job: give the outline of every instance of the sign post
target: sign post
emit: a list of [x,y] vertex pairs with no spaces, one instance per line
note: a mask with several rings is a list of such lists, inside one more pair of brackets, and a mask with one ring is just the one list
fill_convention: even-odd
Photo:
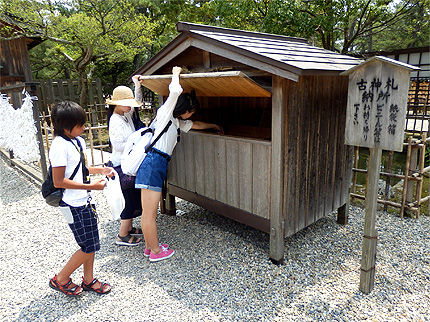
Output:
[[419,68],[384,57],[375,56],[343,73],[349,76],[348,98],[345,137],[345,144],[370,148],[370,153],[368,164],[368,172],[365,211],[365,215],[360,278],[360,290],[367,294],[372,291],[374,284],[377,238],[376,222],[377,196],[382,150],[397,151],[403,151],[404,129],[407,107],[410,71]]

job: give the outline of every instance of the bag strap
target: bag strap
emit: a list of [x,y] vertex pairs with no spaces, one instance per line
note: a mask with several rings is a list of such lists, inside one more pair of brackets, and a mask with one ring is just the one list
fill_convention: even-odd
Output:
[[[73,172],[69,178],[70,180],[74,180],[73,179],[77,172],[81,163],[81,160],[80,160],[75,168]],[[51,175],[52,177],[52,166],[50,166]]]
[[172,123],[172,120],[169,120],[169,121],[161,132],[157,137],[156,139],[152,141],[150,145],[148,145],[145,149],[145,153],[148,153],[151,149],[161,137],[162,135],[168,131],[168,129]]
[[79,139],[76,138],[76,140],[80,150],[80,158],[82,165],[82,171],[83,179],[83,183],[89,183],[89,172],[86,161],[86,157],[83,151],[83,149]]
[[[78,170],[81,163],[82,163],[82,172],[84,183],[86,180],[87,174],[85,173],[89,171],[87,169],[85,172],[84,166],[86,169],[86,161],[82,146],[78,138],[76,138],[77,146],[78,144],[79,150],[77,147],[77,149],[80,154],[80,160],[78,164],[74,170],[70,178],[68,179],[72,180],[76,174]],[[76,146],[70,138],[64,135],[62,136],[66,141],[70,141],[76,149]]]
[[77,165],[72,174],[69,178],[70,180],[74,180],[73,179],[77,172],[81,163],[81,160],[80,160]]

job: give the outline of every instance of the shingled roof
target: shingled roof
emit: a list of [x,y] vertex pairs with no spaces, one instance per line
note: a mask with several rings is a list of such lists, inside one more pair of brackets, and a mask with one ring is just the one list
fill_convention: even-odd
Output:
[[147,75],[151,74],[164,64],[191,46],[219,55],[292,80],[297,81],[300,75],[329,74],[338,74],[359,64],[362,60],[349,56],[340,54],[307,44],[306,39],[270,34],[245,31],[189,23],[179,22],[176,27],[181,34],[160,51],[136,72]]

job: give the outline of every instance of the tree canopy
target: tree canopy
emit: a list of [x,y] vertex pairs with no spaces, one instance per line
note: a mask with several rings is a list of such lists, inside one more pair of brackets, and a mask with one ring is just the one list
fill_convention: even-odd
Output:
[[429,0],[212,0],[37,0],[0,0],[1,13],[20,18],[22,30],[14,33],[11,37],[22,37],[26,35],[38,35],[47,41],[31,50],[32,69],[38,78],[56,78],[79,77],[83,83],[86,78],[96,76],[111,84],[125,83],[129,75],[157,52],[177,35],[175,26],[178,21],[182,21],[307,38],[312,44],[345,54],[371,51],[401,49],[411,47],[429,46],[430,41],[429,18],[430,9]]
[[[52,67],[69,66],[79,77],[82,88],[95,65],[104,61],[112,63],[133,60],[135,56],[149,46],[153,40],[154,26],[146,15],[138,12],[129,0],[74,0],[67,2],[16,0],[2,0],[1,4],[5,14],[11,15],[19,18],[21,30],[15,30],[10,39],[22,37],[28,35],[38,36],[49,41],[36,51],[43,58],[37,62]],[[81,103],[86,102],[85,94],[81,99]]]

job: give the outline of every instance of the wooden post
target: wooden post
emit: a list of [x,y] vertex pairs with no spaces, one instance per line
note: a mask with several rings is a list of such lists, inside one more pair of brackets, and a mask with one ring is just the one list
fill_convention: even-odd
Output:
[[[419,148],[412,142],[410,159],[409,164],[409,171],[411,175],[417,171],[418,171],[418,156]],[[406,197],[406,203],[409,203],[413,201],[414,191],[414,186],[415,182],[411,180],[408,180],[407,192]]]
[[[354,157],[353,168],[356,169],[358,168],[358,160],[359,150],[359,146],[354,146]],[[356,186],[357,174],[354,170],[353,174],[352,183],[352,188],[351,186],[352,193],[356,193]]]
[[209,52],[205,51],[203,51],[203,64],[205,69],[209,69],[211,65],[210,54]]
[[422,139],[422,145],[420,150],[419,167],[419,174],[422,180],[418,181],[417,186],[416,196],[418,212],[417,213],[417,218],[419,217],[420,213],[421,201],[422,189],[424,177],[423,171],[424,167],[425,158],[426,146],[426,142],[427,134],[423,132]]
[[405,206],[407,193],[409,172],[410,161],[411,153],[411,149],[412,137],[409,137],[408,140],[408,144],[406,162],[405,174],[402,196],[402,203],[401,201],[402,207],[400,213],[400,217],[402,218],[404,214],[404,210]]
[[166,213],[168,215],[174,216],[176,215],[176,211],[175,196],[167,193],[165,197],[165,201]]
[[[33,101],[33,117],[35,124],[37,130],[36,137],[38,141],[38,144],[40,156],[40,164],[42,172],[42,176],[43,180],[45,180],[47,176],[48,172],[47,162],[46,157],[42,134],[41,131],[40,114],[38,106],[37,101]],[[26,83],[26,87],[28,87],[28,93],[32,96],[36,95],[36,83],[29,83],[31,84]]]
[[[391,179],[390,176],[387,176],[386,180],[385,193],[385,201],[388,201],[389,197],[390,187],[391,183]],[[389,157],[387,163],[387,172],[390,173],[391,173],[392,169],[392,163],[393,159],[394,151],[389,151]],[[384,206],[384,211],[386,212],[388,208],[388,206],[386,203]]]
[[348,224],[349,210],[350,202],[350,198],[347,198],[347,202],[345,204],[338,208],[337,213],[337,223],[343,225],[344,225]]
[[167,192],[167,182],[166,179],[163,183],[161,196],[160,199],[159,205],[160,209],[160,213],[162,214],[166,214],[166,207],[165,200]]
[[103,145],[101,131],[101,125],[102,124],[98,123],[97,128],[97,137],[100,149],[101,155],[102,165],[103,163],[103,151],[101,147]]
[[14,159],[14,154],[12,150],[9,150],[9,164],[7,164],[11,167],[13,167],[15,165],[13,161],[11,160]]
[[52,119],[52,110],[51,106],[48,106],[48,110],[50,122],[51,136],[53,140],[54,137],[54,131]]
[[366,294],[368,294],[372,291],[374,284],[376,254],[377,234],[375,222],[377,206],[377,200],[378,184],[382,151],[380,148],[370,148],[370,154],[368,162],[368,178],[366,196],[366,207],[362,248],[361,270],[360,277],[360,290]]
[[[377,237],[375,222],[378,198],[377,198],[382,150],[402,152],[403,148],[404,134],[404,126],[406,118],[410,74],[411,70],[416,70],[416,67],[382,56],[376,56],[340,74],[349,76],[347,112],[345,135],[345,144],[370,148],[370,153],[368,164],[366,199],[366,208],[362,249],[360,281],[360,290],[366,294],[370,293],[374,285]],[[402,214],[405,207],[405,201],[409,168],[407,167],[402,204]],[[382,95],[388,96],[385,100],[373,100],[374,95]],[[410,157],[410,144],[407,151]],[[384,203],[389,203],[388,201],[380,200]]]
[[284,260],[284,223],[283,200],[284,172],[284,155],[285,133],[285,122],[286,99],[287,95],[286,90],[286,85],[284,79],[278,76],[273,76],[272,81],[272,128],[271,183],[271,195],[270,218],[270,258],[274,264],[282,264]]
[[94,165],[95,161],[94,160],[94,143],[92,129],[92,125],[90,124],[88,128],[89,133],[90,147],[92,161],[92,165]]
[[46,121],[46,117],[45,112],[42,113],[43,117],[43,126],[45,134],[45,138],[47,150],[49,151],[50,147],[49,137],[48,130],[48,125]]

